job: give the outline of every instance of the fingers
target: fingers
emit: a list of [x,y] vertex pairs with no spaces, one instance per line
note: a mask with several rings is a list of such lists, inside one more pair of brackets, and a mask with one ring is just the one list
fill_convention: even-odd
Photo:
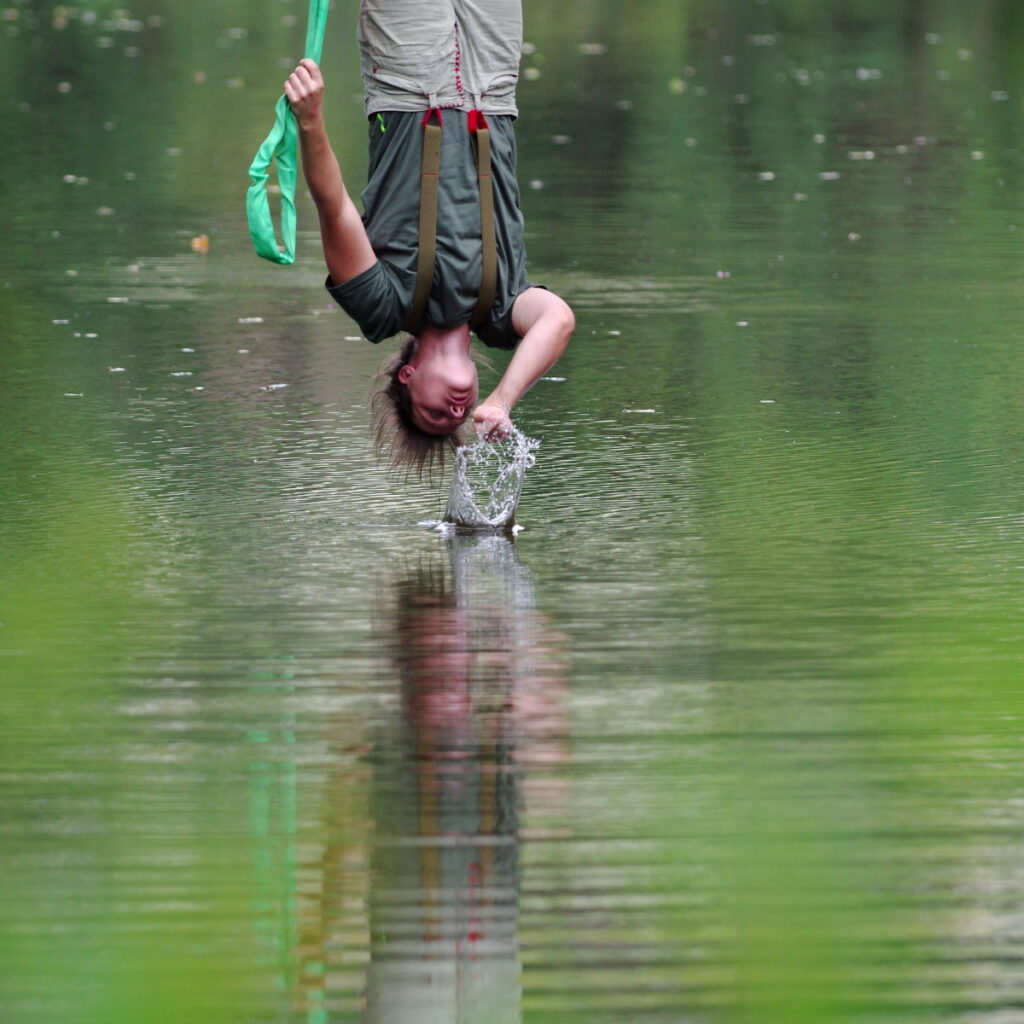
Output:
[[315,62],[308,58],[303,58],[284,84],[284,91],[290,102],[295,102],[312,95],[323,88],[323,79],[319,68]]
[[478,438],[491,443],[505,439],[511,433],[512,427],[511,421],[506,420],[485,420],[474,423],[474,427]]

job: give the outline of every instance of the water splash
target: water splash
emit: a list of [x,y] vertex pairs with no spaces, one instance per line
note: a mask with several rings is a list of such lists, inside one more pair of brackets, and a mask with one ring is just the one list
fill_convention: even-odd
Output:
[[483,441],[461,447],[455,452],[452,480],[444,521],[461,527],[479,530],[506,530],[514,527],[516,510],[521,494],[526,472],[535,462],[535,452],[541,442],[529,438],[514,428],[505,439],[494,443]]

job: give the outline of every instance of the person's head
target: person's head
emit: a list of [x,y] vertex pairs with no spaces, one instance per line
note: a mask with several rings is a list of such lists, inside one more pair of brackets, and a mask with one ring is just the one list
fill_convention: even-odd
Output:
[[388,451],[391,465],[404,465],[415,475],[431,474],[435,467],[443,472],[446,452],[461,443],[460,436],[478,399],[477,368],[470,352],[468,326],[445,331],[426,326],[418,337],[409,337],[396,355],[384,363],[379,372],[372,400],[373,430],[378,451]]

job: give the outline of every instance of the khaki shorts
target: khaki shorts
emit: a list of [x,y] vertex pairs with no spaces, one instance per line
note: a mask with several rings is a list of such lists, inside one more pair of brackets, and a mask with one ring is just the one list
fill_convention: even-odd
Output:
[[360,0],[359,38],[367,115],[385,111],[420,111],[433,107],[483,110],[487,114],[517,115],[515,92],[522,46],[522,0]]

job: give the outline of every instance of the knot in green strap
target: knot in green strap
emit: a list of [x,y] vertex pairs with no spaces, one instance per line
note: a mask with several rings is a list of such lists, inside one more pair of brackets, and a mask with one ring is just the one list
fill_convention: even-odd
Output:
[[[247,192],[246,207],[249,228],[256,253],[261,257],[280,264],[292,264],[295,258],[296,227],[295,190],[297,175],[298,134],[294,116],[286,97],[282,95],[276,103],[274,127],[260,147],[249,169],[251,184]],[[320,63],[330,0],[310,0],[304,56]],[[277,160],[277,179],[280,192],[281,218],[281,241],[279,245],[270,209],[267,186],[271,165]]]

